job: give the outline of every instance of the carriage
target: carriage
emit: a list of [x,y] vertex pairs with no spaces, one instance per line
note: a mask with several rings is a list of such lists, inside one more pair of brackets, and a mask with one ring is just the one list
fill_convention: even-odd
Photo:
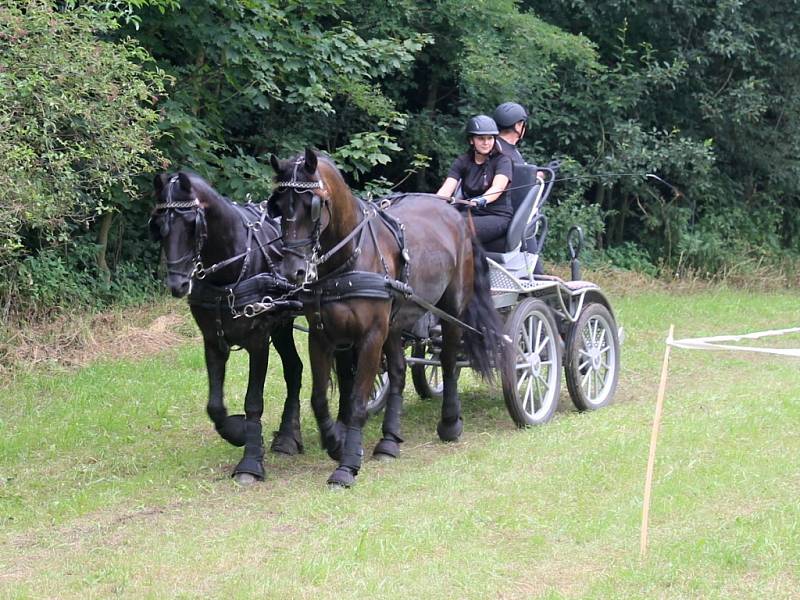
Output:
[[[356,199],[333,162],[310,149],[285,162],[271,156],[277,187],[269,202],[242,207],[222,197],[197,175],[158,175],[154,182],[158,201],[151,217],[150,232],[162,244],[168,269],[167,282],[174,296],[188,295],[193,315],[203,334],[209,382],[208,413],[221,437],[244,448],[244,456],[232,473],[241,484],[264,478],[262,433],[263,389],[270,337],[274,340],[284,365],[287,395],[280,426],[270,448],[291,455],[303,451],[299,422],[300,361],[291,338],[291,320],[301,308],[309,322],[309,354],[313,377],[311,401],[324,449],[339,465],[328,480],[330,486],[351,487],[362,465],[362,429],[368,413],[384,408],[382,437],[373,450],[374,456],[399,456],[402,389],[406,367],[410,366],[414,386],[424,396],[442,396],[442,413],[436,429],[441,441],[456,441],[464,430],[456,379],[460,368],[469,366],[487,378],[495,368],[500,371],[506,405],[518,426],[544,423],[553,416],[558,402],[562,361],[572,399],[580,410],[596,409],[611,402],[619,375],[619,333],[610,305],[596,284],[579,280],[580,230],[571,232],[572,278],[568,281],[535,273],[547,226],[540,210],[555,181],[555,167],[516,166],[510,195],[516,210],[506,236],[496,248],[487,248],[489,270],[479,258],[484,252],[461,218],[438,196],[417,193],[377,205]],[[233,344],[248,350],[251,368],[243,415],[228,415],[222,396],[225,367]],[[338,415],[334,421],[328,407],[330,374],[333,368],[340,387]],[[270,217],[283,217],[280,233]]]
[[[622,329],[618,328],[611,305],[598,285],[581,279],[579,256],[583,241],[582,230],[575,225],[568,234],[571,278],[567,280],[537,272],[537,262],[547,234],[547,221],[541,210],[552,189],[558,164],[552,163],[546,167],[514,164],[513,189],[509,192],[515,212],[506,237],[487,249],[493,304],[503,318],[504,332],[514,347],[513,369],[501,375],[504,400],[511,417],[519,427],[542,424],[550,420],[558,407],[562,366],[570,396],[578,411],[594,410],[608,405],[613,399],[619,375]],[[441,341],[441,330],[435,318],[428,314],[406,335],[407,357],[415,390],[422,398],[440,398],[442,391],[439,356]],[[368,408],[371,413],[380,412],[385,402],[387,375],[382,371],[377,377]],[[461,360],[458,367],[468,367],[469,362]]]

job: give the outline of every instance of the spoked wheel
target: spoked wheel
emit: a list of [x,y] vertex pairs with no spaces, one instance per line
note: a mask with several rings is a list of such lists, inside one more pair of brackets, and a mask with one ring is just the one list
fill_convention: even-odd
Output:
[[506,322],[503,332],[512,340],[513,358],[513,369],[502,378],[504,397],[509,413],[516,424],[520,427],[545,423],[551,419],[557,407],[560,390],[561,358],[559,351],[559,340],[556,325],[551,311],[545,303],[533,298],[525,298],[514,310]]
[[[384,408],[388,398],[389,386],[389,376],[382,362],[381,370],[377,373],[373,383],[372,390],[367,402],[367,412],[371,415],[378,413]],[[333,399],[338,396],[338,386],[336,382],[336,374],[332,373],[329,384],[329,398]]]
[[[440,365],[423,365],[415,364],[410,367],[413,385],[418,394],[421,398],[432,399],[442,399],[443,385],[442,370]],[[431,341],[415,343],[412,348],[411,357],[439,361],[439,350]]]
[[378,413],[385,407],[388,398],[389,386],[389,378],[388,373],[382,363],[381,369],[377,374],[373,383],[373,388],[367,403],[367,412],[371,415]]
[[618,380],[619,368],[619,344],[617,327],[614,318],[606,307],[598,303],[591,303],[586,306],[568,334],[566,349],[565,369],[567,385],[572,401],[580,411],[593,410],[606,406],[612,401]]

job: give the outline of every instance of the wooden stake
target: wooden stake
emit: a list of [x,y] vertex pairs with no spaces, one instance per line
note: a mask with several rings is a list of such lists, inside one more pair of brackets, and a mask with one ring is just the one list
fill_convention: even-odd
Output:
[[654,466],[657,440],[659,431],[666,385],[670,350],[673,337],[674,325],[670,325],[663,362],[652,430],[644,491],[640,547],[640,559],[646,556],[649,513]]

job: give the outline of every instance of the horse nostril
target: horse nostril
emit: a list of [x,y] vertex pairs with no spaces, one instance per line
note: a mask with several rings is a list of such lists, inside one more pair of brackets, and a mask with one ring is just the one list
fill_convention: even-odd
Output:
[[305,269],[300,269],[295,272],[295,280],[298,281],[304,280],[306,273]]

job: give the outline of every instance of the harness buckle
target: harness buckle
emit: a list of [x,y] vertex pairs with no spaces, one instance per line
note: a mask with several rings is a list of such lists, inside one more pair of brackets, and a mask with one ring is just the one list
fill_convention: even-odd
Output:
[[304,276],[303,286],[310,283],[314,282],[317,278],[317,266],[315,260],[316,256],[312,254],[312,258],[307,262],[307,268],[305,278]]
[[231,311],[232,315],[236,315],[236,312],[234,307],[235,305],[235,295],[233,291],[233,288],[229,288],[228,291],[227,299],[229,308]]
[[205,270],[201,261],[196,261],[193,271],[190,278],[195,278],[201,280],[205,278],[207,274]]

